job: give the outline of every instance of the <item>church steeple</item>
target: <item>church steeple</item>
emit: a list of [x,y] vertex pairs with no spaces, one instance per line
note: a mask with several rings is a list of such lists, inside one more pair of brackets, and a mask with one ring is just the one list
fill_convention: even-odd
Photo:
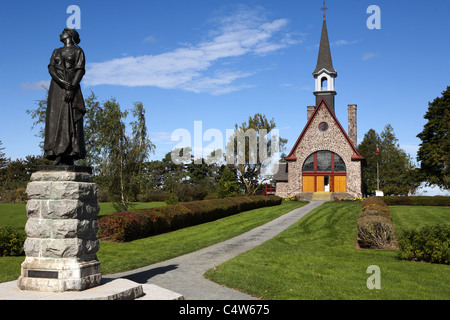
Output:
[[324,11],[323,18],[323,22],[317,64],[313,74],[315,81],[315,90],[314,94],[316,97],[316,108],[323,98],[324,98],[334,113],[334,96],[337,94],[335,90],[335,78],[337,77],[337,73],[333,66],[328,36],[325,13],[326,9],[324,0],[324,7],[321,9]]

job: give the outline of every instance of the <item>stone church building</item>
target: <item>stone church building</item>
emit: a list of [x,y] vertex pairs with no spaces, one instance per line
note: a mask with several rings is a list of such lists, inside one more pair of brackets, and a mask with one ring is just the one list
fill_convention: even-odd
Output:
[[324,11],[322,30],[317,65],[313,73],[315,81],[315,106],[307,106],[307,122],[303,130],[286,158],[286,162],[280,163],[278,172],[273,177],[276,183],[276,196],[289,197],[296,195],[300,195],[305,197],[309,194],[329,193],[328,199],[334,193],[339,194],[339,197],[361,197],[361,162],[364,158],[357,151],[357,106],[353,104],[348,105],[348,131],[346,132],[335,115],[335,81],[337,73],[333,66]]

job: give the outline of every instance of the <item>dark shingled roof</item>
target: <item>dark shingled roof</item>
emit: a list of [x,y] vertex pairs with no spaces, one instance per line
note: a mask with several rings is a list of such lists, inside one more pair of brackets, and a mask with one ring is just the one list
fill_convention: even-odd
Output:
[[321,38],[320,43],[319,52],[316,69],[314,70],[313,75],[315,75],[324,68],[331,74],[337,75],[336,71],[333,67],[330,48],[327,30],[326,21],[324,16],[323,22]]
[[279,168],[277,172],[273,177],[273,180],[277,182],[283,182],[288,181],[288,163],[279,163]]

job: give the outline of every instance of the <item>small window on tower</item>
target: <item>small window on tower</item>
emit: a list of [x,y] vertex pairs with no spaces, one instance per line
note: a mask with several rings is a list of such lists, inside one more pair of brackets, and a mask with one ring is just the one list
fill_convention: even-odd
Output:
[[321,80],[321,90],[323,91],[327,91],[328,89],[328,81],[326,77],[323,77]]

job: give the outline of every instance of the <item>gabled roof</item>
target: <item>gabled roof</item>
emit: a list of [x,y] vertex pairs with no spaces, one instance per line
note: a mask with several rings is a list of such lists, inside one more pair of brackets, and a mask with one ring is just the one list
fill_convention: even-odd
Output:
[[328,36],[325,16],[324,16],[320,43],[319,52],[316,69],[314,70],[313,75],[317,75],[320,71],[324,69],[328,71],[328,73],[337,76],[337,72],[333,67],[331,54]]
[[294,161],[297,159],[295,153],[296,150],[310,126],[316,116],[317,116],[319,109],[323,107],[327,109],[329,113],[341,132],[344,137],[354,152],[350,160],[356,161],[360,161],[364,159],[358,152],[356,148],[343,128],[333,112],[331,110],[323,97],[319,104],[315,109],[302,132],[296,142],[288,156],[284,160],[290,161]]

